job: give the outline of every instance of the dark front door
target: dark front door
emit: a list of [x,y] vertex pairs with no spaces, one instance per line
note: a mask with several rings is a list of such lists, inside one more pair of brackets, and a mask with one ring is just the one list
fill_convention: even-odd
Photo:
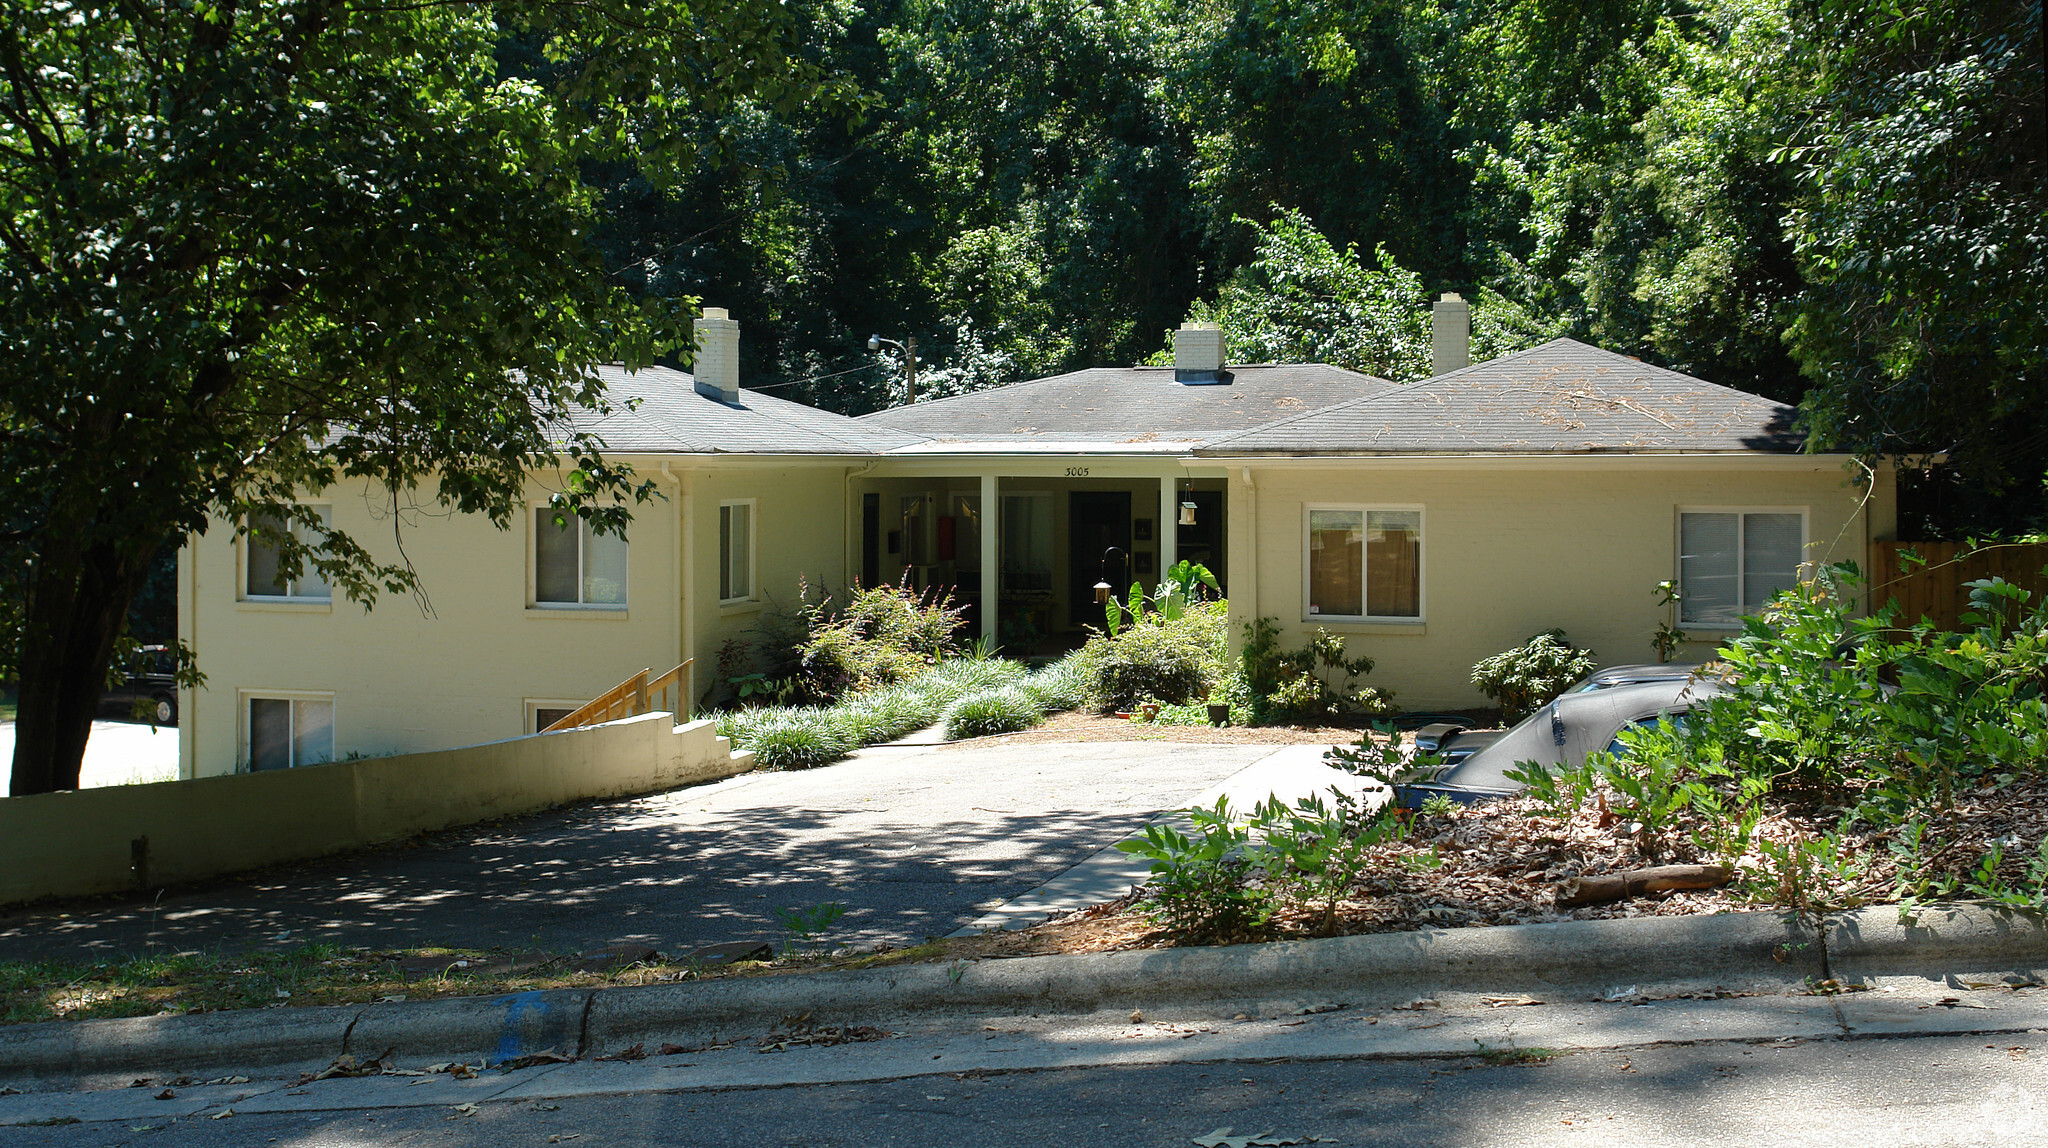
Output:
[[1131,543],[1131,494],[1127,491],[1072,491],[1069,499],[1070,625],[1076,628],[1086,625],[1103,626],[1104,609],[1095,602],[1093,587],[1099,579],[1108,581],[1116,598],[1123,600],[1134,575],[1127,557],[1102,561],[1108,547],[1117,547],[1127,556]]

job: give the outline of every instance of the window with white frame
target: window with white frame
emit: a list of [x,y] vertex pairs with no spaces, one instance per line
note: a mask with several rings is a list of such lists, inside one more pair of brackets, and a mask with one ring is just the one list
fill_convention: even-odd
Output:
[[245,701],[245,756],[250,772],[300,767],[334,760],[334,705],[331,697],[291,696],[274,697],[250,696]]
[[1679,546],[1680,622],[1712,628],[1736,628],[1740,615],[1756,613],[1775,593],[1795,585],[1805,543],[1805,512],[1799,509],[1713,510],[1681,510],[1679,517]]
[[1310,507],[1306,509],[1305,582],[1305,615],[1317,619],[1356,619],[1418,621],[1422,618],[1422,509],[1355,507]]
[[[288,601],[331,601],[331,589],[309,562],[303,562],[297,577],[287,577],[283,570],[276,535],[289,534],[304,547],[317,547],[321,540],[317,533],[304,524],[288,522],[277,514],[251,515],[251,531],[243,539],[244,571],[243,598],[253,600]],[[324,527],[331,524],[331,506],[308,506]]]
[[719,595],[721,602],[736,602],[753,600],[754,595],[755,568],[754,563],[754,522],[756,506],[755,500],[737,500],[721,503],[719,510]]
[[599,535],[589,523],[570,513],[544,507],[533,510],[535,551],[533,600],[538,607],[622,608],[626,605],[628,544],[625,538],[615,534]]

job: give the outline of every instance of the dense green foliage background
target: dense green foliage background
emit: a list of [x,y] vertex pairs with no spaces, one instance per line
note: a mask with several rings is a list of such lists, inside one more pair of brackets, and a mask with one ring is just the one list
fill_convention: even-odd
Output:
[[699,126],[738,160],[657,190],[629,169],[607,172],[608,250],[638,291],[702,295],[745,323],[744,377],[789,397],[855,413],[900,400],[895,364],[864,352],[867,334],[920,340],[924,396],[1160,353],[1169,329],[1188,316],[1221,319],[1241,357],[1320,357],[1403,380],[1427,374],[1426,301],[1445,289],[1473,298],[1480,353],[1506,351],[1561,333],[1783,400],[1809,400],[1815,432],[1853,449],[1953,451],[1951,525],[2010,522],[2031,514],[2048,450],[2041,405],[2048,236],[2039,2],[1767,0],[799,0],[807,51],[872,96],[865,118],[739,107]]

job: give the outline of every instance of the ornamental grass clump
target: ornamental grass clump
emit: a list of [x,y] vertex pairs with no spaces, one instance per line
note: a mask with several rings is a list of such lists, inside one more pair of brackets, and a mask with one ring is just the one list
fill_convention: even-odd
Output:
[[1068,655],[1035,671],[1018,687],[1047,713],[1079,709],[1089,705],[1089,668],[1077,653]]
[[1034,698],[1020,686],[1009,686],[998,689],[980,691],[963,696],[947,710],[944,720],[944,736],[948,741],[1016,732],[1033,727],[1043,721],[1044,711]]
[[828,709],[803,707],[771,711],[769,716],[752,724],[747,732],[745,748],[752,750],[761,766],[773,768],[810,768],[838,760],[858,745]]

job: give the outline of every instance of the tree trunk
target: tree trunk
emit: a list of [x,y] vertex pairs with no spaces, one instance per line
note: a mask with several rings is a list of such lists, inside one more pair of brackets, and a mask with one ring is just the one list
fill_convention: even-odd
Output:
[[20,796],[77,788],[86,744],[130,603],[148,570],[149,545],[138,547],[133,539],[82,547],[73,541],[85,532],[44,531],[24,621],[11,795]]

